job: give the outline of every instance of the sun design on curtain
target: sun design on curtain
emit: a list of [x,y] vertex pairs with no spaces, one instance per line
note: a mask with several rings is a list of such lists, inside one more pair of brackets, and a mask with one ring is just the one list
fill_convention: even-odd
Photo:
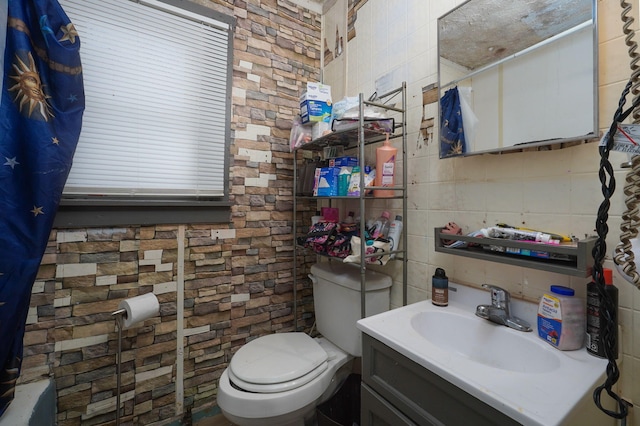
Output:
[[13,399],[23,357],[23,342],[32,290],[48,240],[79,137],[85,102],[81,63],[79,54],[80,40],[74,27],[56,0],[8,0],[7,10],[6,45],[0,47],[4,54],[3,82],[0,94],[0,416],[4,413]]
[[19,107],[22,112],[24,107],[28,107],[27,116],[31,118],[36,107],[42,118],[46,121],[53,116],[49,105],[47,101],[48,96],[44,93],[43,86],[39,75],[31,52],[27,52],[28,60],[28,65],[16,54],[13,66],[15,73],[9,77],[17,83],[9,88],[9,92],[15,92],[15,101],[19,101]]

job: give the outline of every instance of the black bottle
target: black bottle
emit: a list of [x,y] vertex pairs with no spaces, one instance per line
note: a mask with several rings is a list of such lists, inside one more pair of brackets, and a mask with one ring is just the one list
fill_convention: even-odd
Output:
[[[603,302],[596,283],[592,280],[587,286],[587,349],[588,353],[601,358],[606,358],[603,336],[605,316]],[[613,284],[613,279],[612,270],[607,268],[603,268],[603,274],[605,282],[605,291],[610,297],[615,308],[610,314],[613,324],[613,330],[615,337],[615,344],[612,349],[616,359],[618,358],[618,290]]]
[[432,304],[438,306],[448,306],[448,278],[443,268],[437,268],[433,277],[432,278]]

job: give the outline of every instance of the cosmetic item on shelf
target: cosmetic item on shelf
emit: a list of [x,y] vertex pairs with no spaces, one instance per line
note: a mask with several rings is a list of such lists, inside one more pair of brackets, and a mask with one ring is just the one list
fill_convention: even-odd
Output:
[[371,238],[375,240],[375,239],[380,238],[388,238],[391,223],[390,218],[390,213],[387,211],[383,211],[380,217],[375,221],[374,225],[374,229],[372,232]]
[[547,234],[537,231],[530,231],[512,228],[505,228],[496,226],[482,229],[484,236],[490,238],[497,238],[536,242],[548,244],[558,245],[560,241],[552,238],[551,234]]
[[353,211],[349,211],[347,215],[344,220],[344,223],[349,224],[351,224],[355,223],[355,215]]
[[317,211],[315,215],[311,217],[312,225],[315,225],[316,223],[324,221],[324,217],[322,216],[320,211]]
[[605,285],[604,289],[613,303],[614,310],[607,313],[604,307],[604,301],[596,282],[592,281],[587,285],[587,301],[586,305],[587,315],[587,352],[597,357],[606,358],[604,334],[605,321],[610,321],[614,324],[609,328],[615,333],[615,344],[612,350],[617,359],[618,353],[618,323],[617,319],[618,311],[618,290],[613,284],[613,271],[608,268],[603,268],[603,273]]
[[349,196],[360,196],[360,166],[354,166],[351,172],[349,184],[347,194]]
[[520,227],[513,226],[503,223],[499,223],[495,225],[500,228],[505,228],[519,230],[524,231],[539,232],[550,235],[551,239],[556,240],[562,243],[566,243],[574,241],[574,238],[567,235],[556,234],[554,233],[536,230],[535,229]]
[[298,184],[300,185],[300,195],[309,196],[313,195],[315,179],[315,174],[316,168],[320,166],[320,158],[318,157],[316,158],[307,160],[307,161],[302,168],[301,171]]
[[[398,250],[400,238],[402,234],[403,224],[401,215],[396,215],[395,219],[391,222],[390,227],[388,238],[391,244],[391,251]],[[395,258],[395,253],[390,255],[390,258]]]
[[358,224],[355,219],[353,211],[349,211],[349,212],[346,218],[342,221],[341,226],[341,232],[345,234],[349,234],[356,233],[358,229]]
[[[376,175],[375,186],[393,187],[395,182],[395,162],[397,155],[397,148],[390,146],[389,133],[387,133],[386,139],[383,144],[383,146],[376,148]],[[374,197],[394,197],[394,190],[382,190],[378,189],[374,191]]]
[[348,192],[349,182],[350,182],[351,174],[352,167],[342,166],[339,173],[338,180],[338,196],[347,196]]
[[365,193],[365,195],[371,195],[373,192],[373,190],[367,188],[375,184],[374,181],[375,183],[376,170],[367,165],[364,168],[365,177],[364,175]]
[[334,207],[321,207],[321,214],[324,218],[324,221],[337,223],[340,221],[339,214],[339,209]]

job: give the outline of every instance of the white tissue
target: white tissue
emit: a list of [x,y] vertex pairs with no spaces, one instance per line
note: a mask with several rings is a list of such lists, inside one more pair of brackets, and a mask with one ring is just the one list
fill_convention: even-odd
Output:
[[121,301],[119,305],[119,309],[126,309],[126,314],[124,318],[124,329],[129,328],[135,323],[143,321],[159,314],[159,303],[157,297],[152,293],[146,293],[146,294]]

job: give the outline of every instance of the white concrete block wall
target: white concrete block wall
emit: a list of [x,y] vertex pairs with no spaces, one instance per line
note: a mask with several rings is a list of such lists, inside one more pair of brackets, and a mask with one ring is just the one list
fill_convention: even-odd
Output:
[[[463,1],[435,1],[412,0],[402,1],[369,0],[357,11],[356,36],[347,45],[347,95],[352,96],[360,92],[370,94],[375,90],[377,79],[386,75],[406,79],[408,86],[408,136],[409,214],[405,221],[409,236],[409,303],[424,300],[430,293],[429,278],[437,267],[444,267],[452,280],[474,285],[490,282],[507,288],[516,296],[537,300],[551,283],[571,286],[581,295],[586,291],[587,278],[579,278],[453,256],[434,252],[434,228],[453,220],[470,231],[497,222],[511,223],[582,236],[595,233],[595,217],[602,198],[598,176],[599,154],[595,143],[560,150],[439,160],[437,142],[421,146],[416,142],[423,113],[421,88],[437,81],[437,18]],[[598,1],[600,129],[608,128],[622,90],[630,75],[629,61],[621,27],[619,2]],[[619,385],[622,395],[640,406],[640,292],[615,274],[615,283],[620,289],[620,320],[623,340],[622,375]],[[624,205],[622,189],[626,172],[619,167],[627,155],[612,153],[610,157],[618,184],[609,213],[608,252],[616,245]],[[402,301],[398,282],[394,281],[392,304],[398,307]],[[632,410],[627,424],[640,426],[640,415]],[[640,6],[636,0],[633,4],[634,30],[638,28],[638,10]],[[435,104],[424,108],[426,119],[437,114]],[[614,267],[609,256],[605,266]]]

